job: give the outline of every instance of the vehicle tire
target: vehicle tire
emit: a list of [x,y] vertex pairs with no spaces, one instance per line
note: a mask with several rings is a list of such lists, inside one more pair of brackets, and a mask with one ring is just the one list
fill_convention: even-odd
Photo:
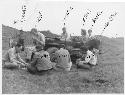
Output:
[[57,63],[57,57],[55,53],[52,53],[50,59],[51,62],[53,62]]
[[53,63],[53,54],[59,49],[55,47],[51,47],[52,48],[48,48],[46,51],[48,52],[50,56],[50,59]]
[[51,56],[51,54],[56,52],[58,49],[59,48],[53,47],[49,48],[46,50]]

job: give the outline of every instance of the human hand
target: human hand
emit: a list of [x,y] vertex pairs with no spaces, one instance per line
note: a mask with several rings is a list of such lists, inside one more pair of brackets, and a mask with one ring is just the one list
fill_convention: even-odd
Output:
[[29,64],[30,63],[25,63],[26,68]]

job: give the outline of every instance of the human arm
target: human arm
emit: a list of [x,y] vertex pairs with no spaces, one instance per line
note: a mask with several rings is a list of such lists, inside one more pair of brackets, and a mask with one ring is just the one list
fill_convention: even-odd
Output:
[[40,58],[39,53],[35,52],[34,51],[34,55],[32,57],[32,61],[29,63],[33,66],[35,66],[37,64],[37,60]]
[[9,56],[10,62],[14,63],[12,62],[14,62],[18,64],[22,64],[22,62],[18,61],[14,52],[12,51],[7,52],[9,53]]
[[41,45],[45,44],[45,42],[40,40],[36,38],[32,38],[34,43],[37,44],[41,44]]
[[45,37],[42,33],[38,33],[36,38],[35,36],[32,38],[35,43],[44,44],[45,44]]
[[21,58],[19,54],[17,54],[17,57],[18,61],[22,63],[23,64],[27,65],[27,63]]
[[37,59],[34,59],[30,62],[31,66],[35,66],[37,62]]

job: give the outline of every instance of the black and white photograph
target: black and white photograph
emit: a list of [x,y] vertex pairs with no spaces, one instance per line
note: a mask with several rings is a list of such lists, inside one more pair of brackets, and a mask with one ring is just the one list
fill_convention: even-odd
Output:
[[2,39],[1,44],[2,48],[1,55],[2,89],[2,94],[124,94],[124,51],[125,11],[125,2],[111,2],[107,0],[102,2],[90,2],[79,0],[58,0],[53,1],[49,0],[45,1],[46,0],[1,0],[1,17],[2,31],[1,29]]

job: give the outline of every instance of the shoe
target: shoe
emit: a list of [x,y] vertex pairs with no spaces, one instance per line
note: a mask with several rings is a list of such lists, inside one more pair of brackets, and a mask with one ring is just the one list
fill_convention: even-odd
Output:
[[27,70],[27,68],[25,67],[19,69],[23,70]]

